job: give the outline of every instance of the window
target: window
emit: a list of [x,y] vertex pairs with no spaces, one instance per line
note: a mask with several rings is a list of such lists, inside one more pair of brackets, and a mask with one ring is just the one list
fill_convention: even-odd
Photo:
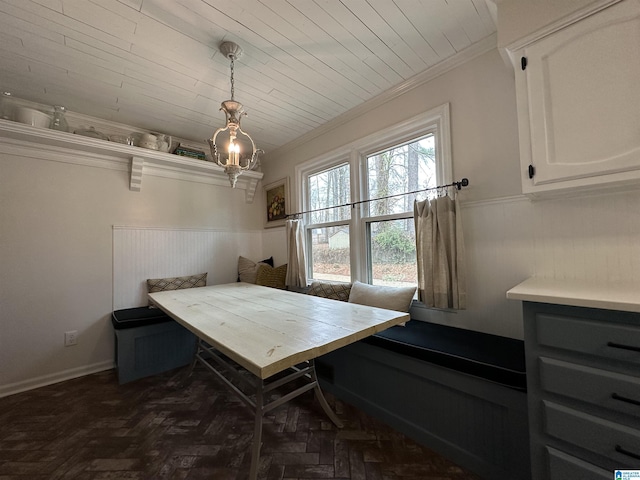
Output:
[[351,281],[350,262],[350,207],[340,206],[350,202],[351,194],[349,164],[342,164],[308,176],[307,180],[308,188],[308,208],[311,212],[308,217],[307,240],[309,256],[308,274],[312,278],[319,280]]
[[418,194],[402,194],[437,186],[435,143],[434,135],[430,134],[406,144],[393,147],[366,157],[367,188],[363,199],[372,201],[366,203],[364,220],[366,227],[366,259],[367,278],[373,285],[400,286],[417,285],[415,234],[413,215],[413,204]]
[[360,140],[351,145],[296,167],[296,177],[302,193],[301,210],[310,211],[305,216],[309,277],[316,280],[359,281],[379,285],[400,286],[417,285],[413,207],[414,199],[424,199],[426,193],[403,194],[452,182],[449,137],[449,108],[446,104],[408,121]]

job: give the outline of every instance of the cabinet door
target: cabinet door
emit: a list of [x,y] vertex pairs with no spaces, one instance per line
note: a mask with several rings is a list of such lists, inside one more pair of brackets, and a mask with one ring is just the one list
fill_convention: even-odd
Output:
[[[625,0],[554,33],[525,48],[523,54],[527,62],[525,70],[517,72],[521,130],[528,130],[530,152],[523,151],[523,167],[528,171],[528,159],[535,169],[532,180],[525,174],[525,190],[536,191],[532,187],[571,181],[576,186],[622,181],[631,178],[629,173],[640,169],[640,0]],[[528,149],[525,141],[522,149]]]

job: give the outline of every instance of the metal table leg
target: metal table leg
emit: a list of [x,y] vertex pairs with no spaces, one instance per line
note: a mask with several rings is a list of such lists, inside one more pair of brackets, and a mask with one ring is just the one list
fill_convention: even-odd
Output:
[[[228,359],[224,358],[212,347],[200,341],[194,362],[189,369],[189,373],[197,360],[215,374],[254,412],[254,435],[251,453],[250,480],[257,480],[262,440],[262,429],[264,415],[273,409],[306,392],[313,389],[322,409],[335,425],[342,429],[342,424],[327,402],[320,388],[313,359],[306,362],[306,366],[297,366],[291,368],[292,373],[266,384],[263,379],[255,377],[251,380],[237,371]],[[305,379],[305,384],[269,403],[265,403],[267,393],[278,388],[288,384],[297,379]],[[229,376],[235,378],[237,382],[243,383],[255,389],[254,399],[251,398],[230,381],[215,364],[222,366]]]
[[338,418],[335,413],[331,408],[325,398],[319,384],[315,368],[315,362],[312,358],[309,363],[311,364],[312,368],[311,372],[311,376],[312,380],[315,385],[314,390],[316,396],[322,408],[326,414],[335,425],[339,428],[343,428],[343,424]]
[[258,470],[260,457],[262,431],[263,418],[264,414],[263,407],[264,382],[260,380],[257,386],[256,397],[255,418],[254,435],[251,456],[251,461],[249,479],[252,480],[257,480]]

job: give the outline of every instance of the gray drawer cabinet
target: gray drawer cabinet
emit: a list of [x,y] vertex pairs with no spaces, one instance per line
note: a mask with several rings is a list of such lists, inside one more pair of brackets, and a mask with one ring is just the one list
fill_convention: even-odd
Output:
[[551,447],[546,447],[546,452],[548,457],[549,477],[552,480],[572,480],[576,479],[583,480],[610,480],[613,478],[610,473],[599,468],[590,463],[581,460],[575,457],[566,454]]
[[640,314],[636,313],[542,303],[523,301],[532,463],[533,480],[557,480],[561,479],[584,480],[611,479],[615,469],[640,469]]

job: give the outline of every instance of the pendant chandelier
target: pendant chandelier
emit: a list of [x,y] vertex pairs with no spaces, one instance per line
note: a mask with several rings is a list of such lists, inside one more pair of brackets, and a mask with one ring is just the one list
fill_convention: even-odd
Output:
[[247,114],[243,109],[243,105],[234,99],[234,61],[241,56],[242,50],[238,45],[232,42],[225,42],[220,45],[220,50],[230,61],[230,69],[231,99],[222,102],[220,110],[224,111],[226,119],[226,125],[216,130],[208,141],[212,157],[217,164],[223,167],[225,172],[229,177],[231,187],[235,188],[238,176],[244,171],[255,167],[258,155],[264,151],[256,148],[255,144],[251,137],[241,129],[240,122],[242,116]]

